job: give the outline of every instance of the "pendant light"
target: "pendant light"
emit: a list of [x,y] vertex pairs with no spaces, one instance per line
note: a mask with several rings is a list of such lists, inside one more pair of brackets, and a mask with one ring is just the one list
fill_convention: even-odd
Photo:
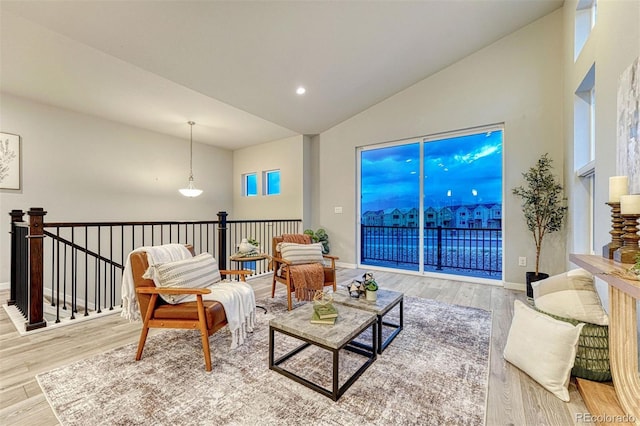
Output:
[[194,188],[194,182],[192,169],[193,155],[193,126],[196,122],[190,121],[188,123],[190,126],[190,173],[187,187],[179,190],[182,195],[188,197],[196,197],[202,194],[203,190]]

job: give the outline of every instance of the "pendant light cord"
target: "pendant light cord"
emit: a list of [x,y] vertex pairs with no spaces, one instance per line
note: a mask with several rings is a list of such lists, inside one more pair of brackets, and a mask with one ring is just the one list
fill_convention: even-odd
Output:
[[190,126],[190,180],[193,180],[192,165],[193,156],[192,152],[193,144],[192,134],[193,130],[193,125],[196,123],[192,121],[187,122]]

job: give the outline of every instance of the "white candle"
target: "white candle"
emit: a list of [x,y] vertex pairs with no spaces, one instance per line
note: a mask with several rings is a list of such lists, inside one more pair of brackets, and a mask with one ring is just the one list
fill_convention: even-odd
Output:
[[626,215],[624,214],[633,215],[640,215],[640,194],[636,194],[632,195],[620,195],[621,210],[621,214]]
[[620,202],[620,196],[628,194],[628,176],[613,176],[609,178],[609,202],[611,203]]

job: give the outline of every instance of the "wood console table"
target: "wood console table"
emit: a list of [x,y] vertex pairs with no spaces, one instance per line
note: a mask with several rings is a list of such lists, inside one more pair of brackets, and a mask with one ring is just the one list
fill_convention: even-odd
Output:
[[[571,254],[570,261],[580,267],[590,272],[607,283],[609,287],[609,328],[610,364],[615,394],[624,414],[628,415],[630,423],[640,425],[640,383],[638,359],[638,334],[637,311],[636,303],[640,298],[640,281],[627,280],[615,274],[629,269],[632,265],[618,263],[600,256]],[[593,416],[604,415],[615,415],[618,413],[594,412],[587,402],[592,399],[590,395],[582,395]]]

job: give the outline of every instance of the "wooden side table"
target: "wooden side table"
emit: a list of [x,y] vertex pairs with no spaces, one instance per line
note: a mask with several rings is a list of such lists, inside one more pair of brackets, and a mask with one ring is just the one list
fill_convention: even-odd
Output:
[[[253,262],[268,259],[269,257],[266,253],[261,253],[254,256],[241,256],[233,255],[229,257],[230,261],[234,262],[238,262],[239,266],[238,269],[244,269],[243,267],[244,263]],[[256,304],[256,308],[260,308],[260,309],[264,310],[265,314],[267,313],[267,309],[264,307]]]

